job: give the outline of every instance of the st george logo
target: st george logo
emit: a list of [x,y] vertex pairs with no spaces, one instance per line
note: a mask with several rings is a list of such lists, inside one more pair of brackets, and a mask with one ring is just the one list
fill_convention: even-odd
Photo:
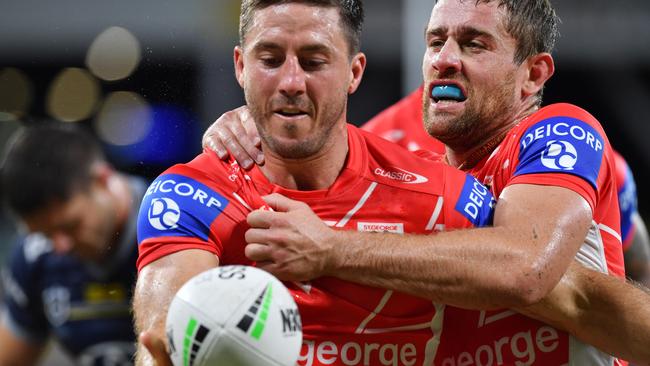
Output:
[[155,229],[163,231],[178,228],[177,224],[180,218],[180,209],[178,205],[174,200],[167,198],[153,198],[148,212],[148,218],[149,222]]
[[577,150],[571,143],[564,141],[552,140],[547,143],[547,147],[542,154],[541,161],[544,166],[550,169],[568,171],[572,171],[577,162],[578,158]]

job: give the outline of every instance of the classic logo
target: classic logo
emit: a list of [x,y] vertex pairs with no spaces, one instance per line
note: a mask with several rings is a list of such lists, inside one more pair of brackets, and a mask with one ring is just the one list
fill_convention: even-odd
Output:
[[152,199],[148,212],[148,218],[149,222],[155,229],[163,231],[178,228],[177,224],[180,218],[180,209],[177,203],[171,199],[162,197],[164,198],[156,198]]
[[399,168],[393,166],[389,169],[384,169],[379,167],[374,170],[374,174],[383,177],[394,180],[403,182],[407,184],[419,184],[428,182],[428,178],[418,174]]
[[566,141],[552,140],[547,143],[547,146],[541,156],[541,161],[544,166],[550,169],[558,170],[571,171],[577,163],[578,155],[576,148],[570,143]]

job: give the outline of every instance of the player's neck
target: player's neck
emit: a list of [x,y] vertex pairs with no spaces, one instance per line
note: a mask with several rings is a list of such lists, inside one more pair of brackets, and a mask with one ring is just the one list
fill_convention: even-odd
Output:
[[492,153],[510,131],[524,119],[538,110],[538,105],[529,105],[524,108],[512,118],[510,118],[504,123],[498,125],[492,129],[484,131],[480,134],[483,137],[470,145],[462,144],[458,147],[446,145],[446,150],[445,159],[448,164],[462,170],[470,170]]
[[110,190],[114,198],[115,204],[115,212],[116,218],[112,241],[112,247],[108,256],[117,251],[118,244],[126,226],[126,223],[130,215],[133,205],[133,195],[127,177],[119,173],[115,173],[110,179]]
[[288,189],[306,191],[328,189],[336,180],[346,162],[348,151],[347,128],[346,123],[333,128],[329,138],[320,151],[306,158],[294,159],[283,158],[267,148],[265,152],[265,164],[259,168],[270,182]]

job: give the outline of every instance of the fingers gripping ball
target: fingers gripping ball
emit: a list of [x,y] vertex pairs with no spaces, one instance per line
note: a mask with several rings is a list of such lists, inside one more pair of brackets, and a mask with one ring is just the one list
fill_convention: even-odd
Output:
[[266,366],[294,366],[297,360],[302,342],[302,327],[297,307],[290,293],[282,283],[270,274],[257,268],[246,266],[222,266],[204,272],[196,276],[182,286],[171,303],[167,317],[166,328],[171,358],[175,366],[199,366],[208,365],[241,366],[245,365]]

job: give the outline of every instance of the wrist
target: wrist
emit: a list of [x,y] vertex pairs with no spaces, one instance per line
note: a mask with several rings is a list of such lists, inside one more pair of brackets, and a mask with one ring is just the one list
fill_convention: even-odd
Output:
[[324,242],[326,243],[324,257],[325,258],[323,272],[327,276],[334,276],[343,266],[345,256],[346,242],[346,232],[330,228]]

